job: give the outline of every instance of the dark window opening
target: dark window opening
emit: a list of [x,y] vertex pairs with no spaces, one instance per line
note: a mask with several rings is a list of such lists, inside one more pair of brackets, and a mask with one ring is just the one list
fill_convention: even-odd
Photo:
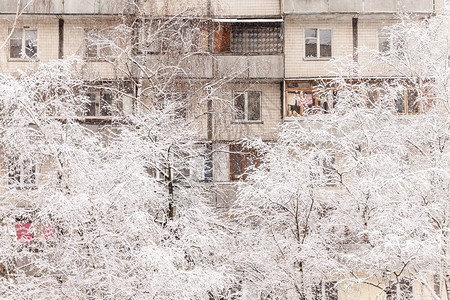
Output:
[[229,24],[222,23],[215,25],[214,42],[214,52],[223,52],[240,53],[244,54],[248,53],[263,54],[278,54],[282,53],[282,31],[281,24],[277,23],[239,23]]
[[253,168],[257,168],[259,164],[259,157],[255,150],[251,149],[247,149],[238,144],[230,145],[230,180],[234,181],[242,179],[245,180],[248,174]]

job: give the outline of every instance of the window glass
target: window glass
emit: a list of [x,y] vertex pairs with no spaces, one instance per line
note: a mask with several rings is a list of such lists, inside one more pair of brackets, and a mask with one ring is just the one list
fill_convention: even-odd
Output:
[[380,53],[385,53],[389,52],[390,48],[390,43],[388,35],[382,29],[378,31],[378,49]]
[[96,114],[96,107],[99,106],[96,100],[96,94],[94,93],[88,93],[86,94],[90,101],[88,105],[87,106],[87,116],[95,116]]
[[371,108],[376,104],[377,100],[377,96],[378,92],[376,90],[368,89],[367,92],[367,97],[368,97],[367,101],[367,105],[370,109]]
[[111,93],[108,93],[104,92],[102,96],[101,111],[101,115],[104,116],[110,116],[112,111],[111,112],[112,102],[112,97]]
[[235,118],[237,120],[244,120],[245,118],[245,94],[236,94],[234,100]]
[[419,108],[417,100],[418,94],[416,90],[408,90],[407,93],[407,99],[408,113],[418,113],[419,109]]
[[243,170],[242,166],[243,162],[243,156],[239,154],[235,154],[233,155],[232,156],[232,175],[233,179],[237,179],[243,174]]
[[321,111],[326,113],[330,111],[329,98],[330,97],[329,93],[326,93],[324,92],[317,95],[317,105],[323,110]]
[[26,30],[25,33],[25,55],[28,57],[33,57],[37,55],[37,31],[35,30]]
[[404,94],[403,92],[399,92],[396,94],[395,105],[395,111],[398,113],[405,113],[405,103]]
[[310,38],[306,38],[305,43],[305,55],[307,58],[310,57],[317,57],[317,40],[316,38],[312,39]]
[[288,82],[287,84],[287,88],[310,88],[310,83],[308,82]]
[[307,29],[306,28],[305,33],[306,38],[317,38],[317,29]]
[[9,54],[10,58],[32,58],[37,56],[37,31],[33,30],[15,29],[11,36],[10,43],[10,52]]
[[318,283],[320,284],[316,284],[312,286],[311,291],[311,295],[313,300],[322,300],[322,282]]
[[314,93],[311,91],[304,91],[306,92],[301,92],[301,94],[300,94],[304,109],[304,113],[307,114],[307,113],[311,113],[315,105],[314,97]]
[[331,30],[329,29],[321,29],[320,32],[320,57],[331,57]]
[[10,42],[10,58],[19,58],[21,57],[22,43],[22,39],[11,39]]
[[329,300],[338,300],[338,295],[337,282],[335,281],[326,281],[325,284],[325,291],[326,299]]
[[288,115],[293,115],[300,114],[301,112],[300,108],[301,106],[301,102],[299,92],[289,91],[287,94],[287,105]]
[[261,108],[260,93],[258,92],[249,92],[248,95],[248,120],[252,120],[252,121],[261,119],[261,112],[260,114]]
[[9,158],[8,163],[8,184],[17,188],[31,188],[35,186],[36,182],[36,165],[29,160],[21,160],[16,157],[12,157],[14,158]]

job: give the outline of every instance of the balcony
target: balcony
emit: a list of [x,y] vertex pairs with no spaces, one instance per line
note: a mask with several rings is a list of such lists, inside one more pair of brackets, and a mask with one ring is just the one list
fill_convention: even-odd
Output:
[[254,79],[280,79],[284,77],[283,58],[282,54],[276,55],[237,55],[231,54],[233,55],[217,55],[215,62],[216,64],[214,72],[214,77],[231,76],[235,76],[236,78],[247,79],[253,78]]

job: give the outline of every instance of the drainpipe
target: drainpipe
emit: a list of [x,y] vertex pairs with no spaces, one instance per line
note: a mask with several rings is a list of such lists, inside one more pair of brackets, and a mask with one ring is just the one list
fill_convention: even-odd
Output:
[[358,46],[358,19],[357,17],[353,17],[352,20],[352,26],[353,44],[353,59],[357,64],[358,60],[358,52],[357,54]]

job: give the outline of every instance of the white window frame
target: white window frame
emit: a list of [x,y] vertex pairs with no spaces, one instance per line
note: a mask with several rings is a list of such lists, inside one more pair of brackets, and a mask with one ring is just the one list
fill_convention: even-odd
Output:
[[[19,30],[23,31],[22,32],[22,38],[21,36],[22,41],[21,46],[20,57],[11,57],[11,40],[16,39],[11,35],[9,43],[8,56],[10,60],[37,60],[38,58],[39,51],[38,42],[39,39],[38,34],[38,30],[35,28],[30,28],[26,26],[23,27],[19,28],[10,29],[10,34],[12,31],[16,32]],[[29,32],[32,31],[36,32],[36,54],[31,57],[27,56],[26,53],[26,32]]]
[[[304,31],[304,38],[303,42],[304,48],[304,56],[305,60],[328,60],[332,58],[333,56],[333,30],[330,28],[320,28],[316,27],[316,28],[311,27],[309,28],[305,28]],[[320,32],[323,30],[329,30],[330,32],[330,41],[331,51],[330,56],[322,56],[320,52]],[[316,50],[317,56],[307,56],[306,53],[306,39],[314,39],[306,36],[306,31],[308,30],[317,30],[316,45]]]
[[17,158],[11,156],[8,160],[8,168],[7,172],[8,180],[8,185],[13,188],[22,189],[29,189],[36,188],[37,184],[37,165],[29,160],[21,161]]
[[[262,91],[233,91],[233,121],[239,123],[258,123],[262,122]],[[248,108],[249,105],[248,100],[248,94],[250,93],[258,93],[259,95],[259,119],[257,120],[249,120],[248,117],[249,113]],[[236,98],[240,95],[244,95],[244,118],[242,119],[237,119],[237,111],[235,106],[235,102]]]

